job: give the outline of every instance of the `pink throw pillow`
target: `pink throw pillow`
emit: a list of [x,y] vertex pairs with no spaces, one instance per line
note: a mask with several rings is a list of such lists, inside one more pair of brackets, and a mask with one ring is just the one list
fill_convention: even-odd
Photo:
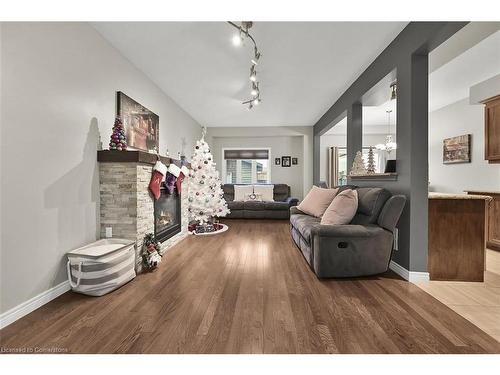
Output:
[[312,188],[306,196],[298,206],[297,208],[301,211],[309,215],[317,217],[321,217],[332,201],[337,193],[339,189],[329,189],[321,188],[314,186]]
[[332,225],[339,225],[348,224],[351,222],[357,211],[358,205],[358,195],[356,190],[347,189],[341,192],[337,195],[335,197],[331,203],[325,211],[322,217],[321,224]]

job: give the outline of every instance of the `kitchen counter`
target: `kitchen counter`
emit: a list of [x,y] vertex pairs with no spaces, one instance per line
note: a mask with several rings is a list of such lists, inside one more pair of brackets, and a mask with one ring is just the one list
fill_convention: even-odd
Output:
[[496,191],[480,190],[466,190],[463,192],[471,194],[481,194],[479,195],[489,194],[500,195],[500,191]]
[[489,201],[492,200],[492,197],[485,195],[475,195],[459,194],[443,193],[435,192],[429,192],[429,196],[428,194],[429,199],[439,199],[460,200],[485,200]]
[[487,238],[487,242],[486,243],[488,248],[498,251],[500,251],[500,191],[467,190],[466,192],[472,196],[479,195],[486,195],[491,196],[492,200],[489,202],[488,209]]

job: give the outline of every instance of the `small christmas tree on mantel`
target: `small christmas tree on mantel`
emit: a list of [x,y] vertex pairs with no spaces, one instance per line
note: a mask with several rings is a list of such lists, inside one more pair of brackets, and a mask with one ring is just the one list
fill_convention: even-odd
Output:
[[362,158],[362,154],[359,150],[356,154],[351,170],[349,174],[351,176],[363,175],[367,173],[365,165]]
[[225,216],[230,212],[225,201],[220,179],[218,171],[216,170],[214,161],[208,145],[204,138],[206,131],[204,127],[202,139],[197,141],[191,161],[191,168],[188,181],[188,207],[189,219],[197,223],[194,229],[194,234],[210,232],[216,232],[219,228],[213,222],[215,218]]
[[375,164],[373,148],[370,146],[368,154],[367,169],[367,174],[375,174]]
[[125,130],[122,122],[120,118],[116,116],[110,139],[109,148],[111,150],[117,150],[121,151],[127,149],[127,144],[125,134]]

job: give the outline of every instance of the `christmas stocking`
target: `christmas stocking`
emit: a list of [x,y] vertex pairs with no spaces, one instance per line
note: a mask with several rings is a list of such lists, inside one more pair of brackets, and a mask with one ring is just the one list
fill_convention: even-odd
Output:
[[177,181],[180,174],[181,169],[177,166],[175,164],[171,163],[168,168],[168,173],[166,181],[166,187],[170,194],[172,194],[176,185],[177,185]]
[[155,165],[154,165],[150,182],[149,187],[149,189],[153,195],[156,201],[157,200],[158,200],[160,196],[160,187],[161,183],[165,176],[167,171],[167,167],[160,161],[158,160]]
[[181,193],[181,189],[182,183],[185,177],[188,176],[189,172],[189,169],[185,166],[183,165],[180,169],[180,173],[178,179],[177,177],[176,186],[177,190],[179,194]]

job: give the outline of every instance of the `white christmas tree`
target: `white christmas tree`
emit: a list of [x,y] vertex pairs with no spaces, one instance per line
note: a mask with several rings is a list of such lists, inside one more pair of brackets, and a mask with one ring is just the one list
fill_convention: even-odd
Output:
[[216,163],[214,161],[208,145],[204,138],[206,130],[204,127],[202,139],[197,141],[191,161],[191,169],[188,181],[188,207],[189,219],[197,221],[200,226],[209,222],[214,217],[224,217],[230,212],[225,201],[219,174],[215,167]]
[[366,168],[362,158],[362,154],[359,150],[356,154],[350,173],[351,176],[360,175],[366,174]]
[[367,174],[375,174],[375,164],[373,148],[371,147],[370,146],[368,154],[367,167]]

